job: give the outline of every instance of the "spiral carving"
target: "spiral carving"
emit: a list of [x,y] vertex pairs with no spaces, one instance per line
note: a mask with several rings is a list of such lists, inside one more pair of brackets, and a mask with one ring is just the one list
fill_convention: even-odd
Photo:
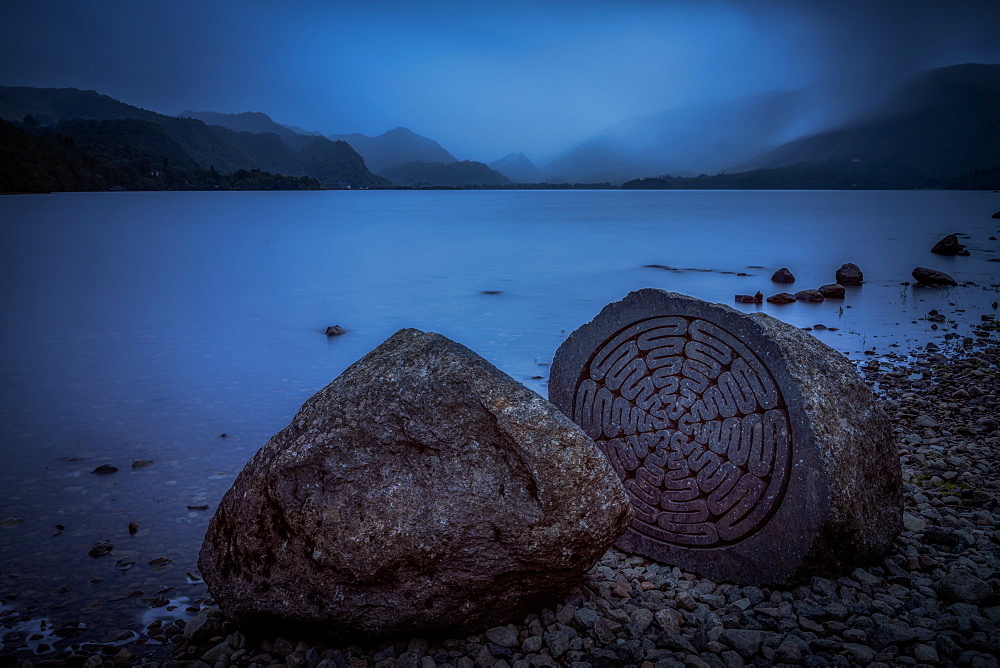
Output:
[[694,548],[710,548],[736,544],[764,527],[779,507],[787,487],[791,467],[793,442],[787,407],[777,382],[759,357],[735,336],[705,319],[671,316],[646,319],[626,327],[601,344],[583,369],[573,397],[573,419],[594,439],[608,458],[630,496],[637,516],[631,528],[657,542]]

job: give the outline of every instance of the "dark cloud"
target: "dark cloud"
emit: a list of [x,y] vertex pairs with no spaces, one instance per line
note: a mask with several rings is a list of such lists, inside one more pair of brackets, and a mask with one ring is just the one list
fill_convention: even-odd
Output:
[[171,114],[189,108],[230,112],[262,110],[280,121],[326,132],[379,132],[402,124],[437,139],[458,156],[491,160],[508,151],[525,151],[537,158],[552,153],[623,118],[692,103],[802,87],[821,82],[836,93],[827,101],[830,113],[846,113],[908,75],[925,68],[969,61],[1000,62],[1000,2],[916,2],[837,0],[735,2],[719,0],[677,1],[424,2],[262,2],[125,2],[40,0],[17,5],[0,27],[0,84],[92,88],[131,103]]

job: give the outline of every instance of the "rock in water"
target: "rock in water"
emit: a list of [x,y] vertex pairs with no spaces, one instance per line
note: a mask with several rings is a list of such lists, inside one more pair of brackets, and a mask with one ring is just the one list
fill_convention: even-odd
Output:
[[957,255],[965,250],[965,246],[959,243],[958,238],[956,234],[950,234],[943,238],[932,247],[931,252],[936,254],[945,255]]
[[774,282],[788,284],[795,282],[795,278],[788,268],[781,268],[772,274],[771,281]]
[[940,271],[923,267],[917,267],[911,273],[914,278],[919,284],[931,286],[958,286],[957,282],[949,275]]
[[798,292],[794,294],[795,299],[799,301],[814,302],[821,302],[825,300],[823,293],[819,290],[813,289],[806,289]]
[[888,418],[846,357],[797,329],[764,314],[745,315],[728,307],[654,289],[643,289],[605,307],[594,320],[575,331],[558,349],[550,372],[549,399],[574,419],[597,442],[624,483],[637,514],[633,524],[617,543],[620,548],[719,579],[751,584],[790,584],[810,574],[841,572],[888,550],[902,525],[902,489],[900,465]]
[[506,623],[574,584],[628,527],[633,513],[621,483],[591,439],[556,408],[466,348],[440,335],[402,329],[307,401],[288,427],[276,434],[246,465],[212,517],[198,565],[223,613],[250,627],[293,626],[295,630],[337,637],[446,630],[463,634]]
[[845,263],[837,270],[835,275],[837,283],[844,286],[851,287],[860,286],[864,280],[863,273],[857,265],[852,263]]
[[783,292],[771,296],[767,298],[767,302],[780,305],[792,303],[796,301],[795,296],[787,292]]
[[844,286],[838,283],[822,285],[818,290],[825,299],[841,299],[845,297],[845,290]]

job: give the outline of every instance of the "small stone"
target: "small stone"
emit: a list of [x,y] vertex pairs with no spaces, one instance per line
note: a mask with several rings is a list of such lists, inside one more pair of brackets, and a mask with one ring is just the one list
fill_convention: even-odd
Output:
[[112,465],[108,464],[104,464],[95,468],[92,472],[92,474],[101,475],[109,475],[115,473],[120,469]]
[[916,532],[922,532],[927,526],[927,522],[924,520],[916,516],[909,513],[904,513],[903,518],[903,529],[907,531]]
[[163,567],[172,562],[172,560],[168,558],[164,557],[159,557],[153,559],[148,562],[148,565],[157,568]]
[[331,326],[328,326],[325,331],[325,335],[329,337],[338,336],[348,333],[346,332],[348,331],[339,325],[335,325]]
[[574,614],[574,619],[578,625],[584,628],[592,628],[599,616],[595,610],[588,608],[579,608]]
[[129,523],[127,528],[130,535],[135,535],[138,531],[140,527],[138,523],[133,521]]
[[537,653],[541,648],[543,641],[542,635],[533,635],[525,639],[521,646],[522,651],[526,654],[530,654]]
[[994,594],[991,585],[960,567],[951,571],[940,580],[936,588],[942,599],[951,602],[965,603],[973,605],[978,605]]
[[764,632],[756,630],[744,629],[724,629],[720,635],[719,640],[727,645],[740,654],[743,658],[750,658],[759,652],[764,641]]
[[148,467],[155,463],[155,460],[145,459],[139,459],[131,461],[131,468],[135,469],[139,469]]
[[872,636],[877,647],[881,648],[891,645],[895,645],[899,646],[916,640],[918,636],[914,630],[900,624],[886,623],[877,626]]
[[792,303],[796,301],[795,296],[790,293],[783,292],[771,296],[767,298],[767,302],[778,305],[782,305]]
[[113,544],[109,541],[103,541],[95,544],[88,553],[90,557],[97,558],[108,555],[113,550]]
[[864,666],[871,664],[876,655],[875,651],[867,646],[854,643],[844,643],[843,647],[857,663]]
[[485,634],[489,642],[505,647],[516,647],[519,645],[517,632],[509,626],[497,626],[487,630]]
[[8,517],[1,521],[0,522],[0,527],[11,527],[16,526],[22,523],[24,519],[17,517]]
[[939,664],[939,656],[936,650],[928,644],[921,643],[913,646],[910,651],[911,655],[920,663],[935,665]]

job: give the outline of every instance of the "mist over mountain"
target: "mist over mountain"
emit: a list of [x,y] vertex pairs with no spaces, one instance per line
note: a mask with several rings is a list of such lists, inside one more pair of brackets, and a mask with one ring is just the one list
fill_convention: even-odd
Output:
[[865,118],[838,128],[792,141],[736,167],[739,170],[776,167],[841,159],[872,162],[887,167],[905,167],[915,169],[929,176],[955,176],[979,168],[1000,167],[1000,65],[966,64],[926,71],[897,88],[879,107]]
[[747,98],[686,106],[654,114],[626,119],[578,145],[542,168],[545,179],[550,181],[609,182],[616,183],[642,176],[665,174],[695,175],[701,173],[716,173],[738,163],[751,160],[763,153],[810,132],[832,127],[838,120],[829,113],[829,107],[824,103],[830,93],[820,85],[801,90],[761,94]]
[[889,91],[873,92],[870,100],[852,100],[851,113],[846,115],[830,102],[837,94],[836,88],[819,85],[796,91],[763,94],[744,99],[672,109],[653,115],[628,119],[583,142],[541,169],[547,181],[617,182],[658,175],[689,176],[760,169],[849,158],[866,159],[894,166],[911,166],[933,176],[962,174],[978,167],[990,167],[999,161],[997,118],[1000,106],[997,94],[1000,66],[969,64],[929,70]]
[[542,173],[535,164],[522,152],[508,154],[499,160],[489,163],[489,167],[505,176],[515,183],[538,183],[542,181]]
[[415,187],[429,187],[442,186],[446,187],[503,186],[512,184],[510,179],[481,162],[469,161],[460,161],[448,163],[413,161],[408,163],[385,170],[383,175],[397,185]]
[[435,141],[415,133],[402,126],[373,137],[357,133],[351,134],[328,135],[328,139],[345,141],[363,157],[368,168],[375,173],[384,176],[386,172],[411,162],[442,163],[455,163],[457,159]]

